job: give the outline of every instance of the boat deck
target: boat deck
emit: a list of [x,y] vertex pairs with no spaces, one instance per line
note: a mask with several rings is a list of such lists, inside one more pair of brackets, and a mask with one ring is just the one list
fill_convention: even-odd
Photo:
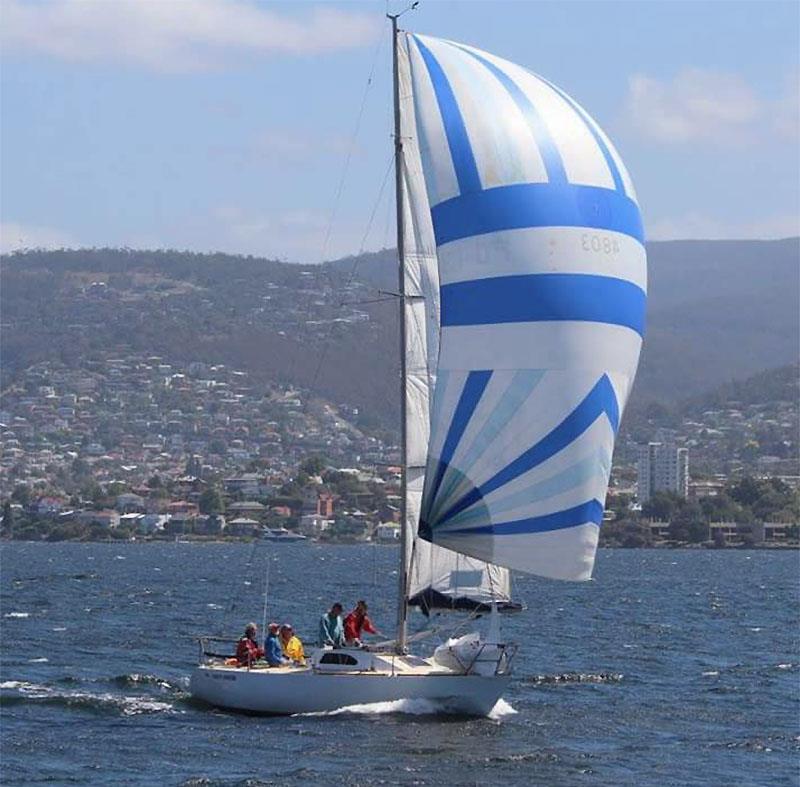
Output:
[[285,666],[271,667],[265,664],[256,664],[249,668],[221,663],[206,663],[201,666],[206,669],[237,674],[244,673],[252,673],[276,676],[302,674],[310,672],[329,675],[394,676],[398,675],[421,676],[435,675],[444,676],[456,674],[450,670],[422,659],[401,657],[383,656],[373,660],[372,666],[365,668],[361,666],[355,667],[340,667],[333,669],[308,664],[304,666]]

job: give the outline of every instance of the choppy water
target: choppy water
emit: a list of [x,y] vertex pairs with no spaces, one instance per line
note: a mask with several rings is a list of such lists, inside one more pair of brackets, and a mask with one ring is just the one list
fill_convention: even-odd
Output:
[[529,610],[507,620],[507,630],[521,645],[511,689],[489,720],[446,717],[426,702],[358,706],[331,714],[285,718],[245,717],[194,705],[187,693],[187,677],[197,658],[193,633],[237,633],[248,619],[260,621],[266,564],[270,558],[270,618],[288,619],[311,640],[318,616],[334,597],[348,603],[368,597],[377,625],[392,631],[397,551],[390,547],[351,546],[208,544],[3,544],[0,607],[2,625],[0,775],[4,784],[192,785],[333,784],[750,785],[800,785],[800,657],[797,553],[726,551],[600,551],[593,583],[575,585],[520,577],[515,586]]

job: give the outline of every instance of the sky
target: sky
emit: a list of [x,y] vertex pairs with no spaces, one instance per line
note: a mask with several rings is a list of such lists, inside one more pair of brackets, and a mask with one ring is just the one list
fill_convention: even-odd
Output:
[[[251,254],[296,262],[315,262],[393,245],[390,44],[385,12],[402,10],[408,2],[257,2],[249,0],[1,0],[0,7],[0,243],[1,249],[94,246],[183,249]],[[612,137],[635,181],[648,239],[773,238],[800,235],[800,31],[800,3],[711,1],[527,2],[425,0],[402,18],[405,29],[471,44],[532,69],[575,97]]]

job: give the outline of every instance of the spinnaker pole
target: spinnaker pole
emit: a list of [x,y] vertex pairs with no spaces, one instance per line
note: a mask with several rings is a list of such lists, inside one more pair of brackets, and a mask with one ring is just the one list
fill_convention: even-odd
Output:
[[403,147],[401,131],[398,48],[400,44],[397,21],[400,14],[387,16],[392,24],[394,132],[396,206],[398,269],[400,356],[400,401],[401,421],[400,442],[401,446],[400,533],[400,556],[396,648],[399,653],[405,652],[407,641],[407,627],[408,553],[411,543],[407,533],[407,506],[406,502],[407,486],[407,425],[406,421],[407,393],[405,275],[403,179],[402,173],[403,159]]

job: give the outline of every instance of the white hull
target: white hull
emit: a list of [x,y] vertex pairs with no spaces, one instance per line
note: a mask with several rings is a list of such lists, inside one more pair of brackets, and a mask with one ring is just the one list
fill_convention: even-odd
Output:
[[212,665],[200,665],[191,676],[191,692],[194,697],[216,706],[247,712],[282,715],[331,711],[348,706],[390,701],[423,699],[433,701],[445,712],[480,716],[489,714],[505,690],[510,680],[509,675],[491,676],[446,674],[387,674],[383,673],[321,674],[309,668],[241,669]]

